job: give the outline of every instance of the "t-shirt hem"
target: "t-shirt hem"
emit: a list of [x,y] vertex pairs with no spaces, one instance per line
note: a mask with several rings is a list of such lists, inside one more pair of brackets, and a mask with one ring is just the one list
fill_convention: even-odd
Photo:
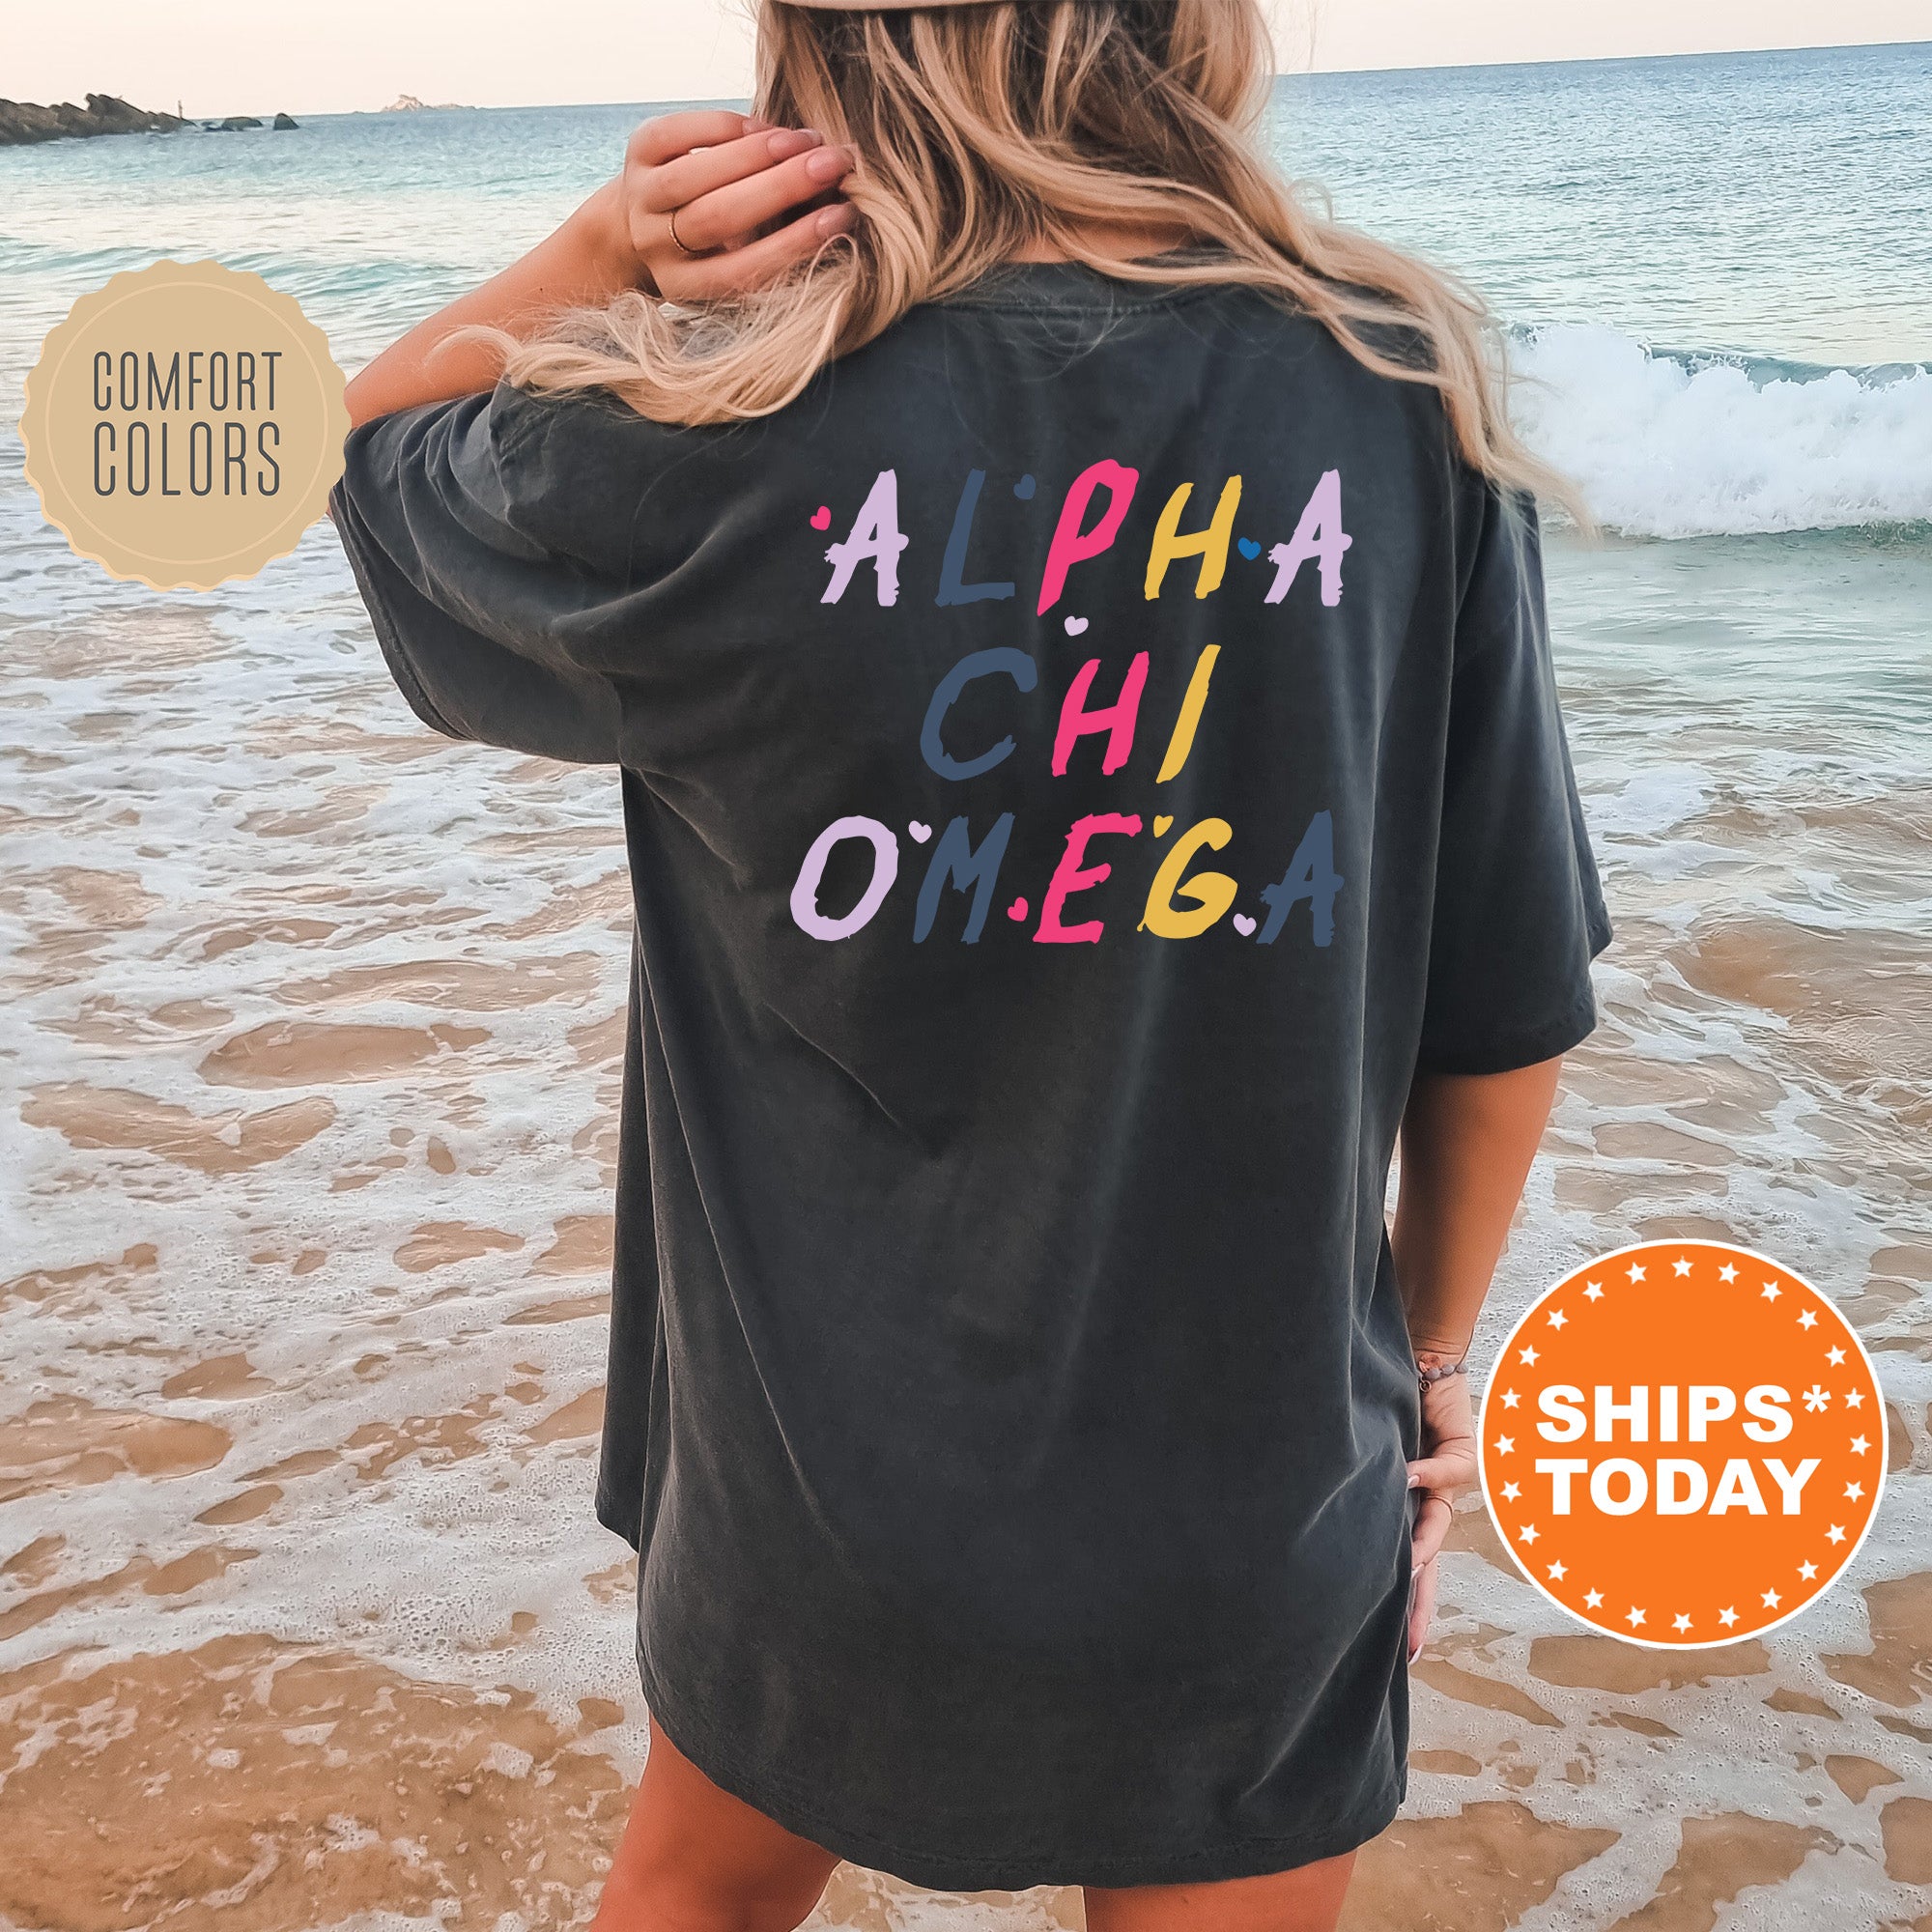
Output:
[[1416,1071],[1456,1075],[1478,1075],[1513,1071],[1566,1054],[1593,1033],[1599,1021],[1593,990],[1586,986],[1581,995],[1558,1015],[1540,1027],[1456,1048],[1420,1052],[1416,1064]]
[[399,691],[419,721],[441,735],[463,743],[468,736],[445,718],[426,693],[409,658],[402,627],[378,578],[380,548],[355,526],[356,511],[344,483],[338,482],[331,497],[330,511],[339,538],[363,597],[378,642]]
[[626,1525],[626,1516],[616,1492],[600,1487],[596,1493],[594,1503],[595,1514],[600,1525],[624,1540],[634,1551],[641,1552],[641,1530],[639,1524]]
[[1039,1885],[1118,1887],[1211,1882],[1269,1875],[1342,1855],[1368,1842],[1394,1821],[1406,1795],[1406,1766],[1370,1802],[1310,1830],[1281,1836],[1229,1837],[1213,1844],[1141,1848],[1122,1855],[1078,1848],[1008,1848],[988,1853],[937,1852],[910,1847],[876,1831],[827,1815],[781,1776],[745,1768],[721,1737],[679,1704],[651,1667],[640,1635],[636,1655],[651,1720],[712,1783],[786,1830],[853,1864],[880,1872],[924,1889],[953,1891],[1022,1890]]

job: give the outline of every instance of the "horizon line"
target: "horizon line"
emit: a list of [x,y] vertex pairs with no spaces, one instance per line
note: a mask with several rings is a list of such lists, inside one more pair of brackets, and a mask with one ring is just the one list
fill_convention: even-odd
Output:
[[[1338,67],[1301,66],[1276,69],[1273,80],[1377,74],[1467,73],[1500,70],[1565,69],[1749,58],[1812,53],[1900,50],[1932,46],[1932,38],[1919,40],[1785,43],[1772,45],[1648,53],[1600,54],[1515,60],[1476,60]],[[750,99],[746,93],[645,98],[494,102],[429,102],[405,112],[510,112],[570,107],[600,108],[722,104],[735,105]],[[368,107],[309,107],[301,110],[313,119],[399,112],[390,105]],[[213,112],[185,116],[189,123],[222,118]],[[409,88],[401,88],[397,98],[418,98]]]

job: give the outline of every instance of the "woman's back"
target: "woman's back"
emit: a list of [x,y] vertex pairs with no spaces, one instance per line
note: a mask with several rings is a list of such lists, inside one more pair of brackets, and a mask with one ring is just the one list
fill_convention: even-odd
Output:
[[[643,1550],[639,1645],[653,1708],[713,1775],[809,1834],[815,1753],[830,1731],[877,1788],[839,1794],[841,1845],[925,1883],[1023,1883],[1074,1858],[1121,1874],[1236,1833],[1261,1871],[1359,1841],[1400,1795],[1404,1740],[1398,1662],[1415,1373],[1382,1224],[1390,1151],[1417,1069],[1484,1073],[1557,1055],[1590,1029],[1589,959],[1606,934],[1562,740],[1542,616],[1533,513],[1461,462],[1435,391],[1371,372],[1319,325],[1238,287],[1119,284],[1075,265],[1031,265],[913,311],[771,417],[728,427],[666,428],[593,393],[560,401],[509,390],[385,418],[356,435],[335,509],[397,677],[425,720],[456,735],[621,767],[638,926],[601,1515]],[[1257,1785],[1234,1806],[1188,1752],[1236,1737]],[[930,1841],[898,1844],[885,1825],[903,1787],[921,1788]],[[1065,1820],[1106,1810],[1115,1856],[1065,1843]],[[1187,1749],[1159,1744],[1185,1696]]]

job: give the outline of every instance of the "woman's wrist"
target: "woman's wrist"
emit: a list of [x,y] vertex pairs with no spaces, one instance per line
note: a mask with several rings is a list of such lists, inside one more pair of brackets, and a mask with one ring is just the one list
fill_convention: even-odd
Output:
[[622,176],[611,179],[577,210],[564,225],[590,270],[588,279],[607,288],[611,295],[634,287],[650,294],[658,293],[649,270],[635,242],[627,214]]
[[1463,1361],[1466,1356],[1469,1345],[1466,1341],[1459,1342],[1437,1337],[1412,1338],[1411,1347],[1417,1365],[1422,1368],[1445,1367]]

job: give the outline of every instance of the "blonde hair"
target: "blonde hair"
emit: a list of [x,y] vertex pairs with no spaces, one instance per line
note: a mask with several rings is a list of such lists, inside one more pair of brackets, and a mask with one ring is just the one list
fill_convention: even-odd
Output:
[[[1328,218],[1264,158],[1257,139],[1274,63],[1258,0],[987,0],[987,4],[884,12],[827,11],[759,0],[757,111],[778,125],[813,127],[857,156],[843,188],[861,219],[774,287],[682,314],[639,291],[559,318],[536,340],[505,343],[508,380],[537,390],[605,387],[651,419],[697,425],[761,416],[789,404],[823,364],[874,339],[915,304],[954,295],[1019,252],[1046,246],[1122,282],[1241,283],[1319,321],[1358,362],[1391,379],[1436,388],[1463,459],[1506,485],[1544,492],[1587,522],[1573,487],[1527,451],[1507,420],[1505,339],[1481,298],[1457,279]],[[1186,234],[1202,252],[1152,262],[1109,252],[1108,233],[1135,229]]]

